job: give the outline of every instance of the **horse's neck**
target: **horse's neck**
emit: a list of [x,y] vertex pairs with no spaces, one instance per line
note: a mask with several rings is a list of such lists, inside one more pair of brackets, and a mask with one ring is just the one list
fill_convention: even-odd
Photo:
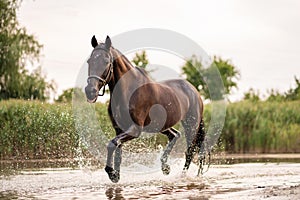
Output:
[[119,50],[113,49],[114,63],[114,76],[117,81],[124,75],[129,71],[134,69],[134,67],[127,58],[118,51]]
[[133,66],[129,60],[117,50],[112,48],[112,52],[114,60],[113,65],[113,77],[109,84],[110,93],[112,94],[113,90],[118,83],[118,87],[121,87],[123,92],[121,93],[126,96],[128,90],[132,87],[136,87],[134,86],[138,84],[136,83],[145,83],[150,81],[149,77],[148,77],[143,74]]
[[134,70],[134,68],[135,68],[125,56],[116,49],[113,48],[111,49],[112,53],[114,62],[113,63],[113,77],[109,84],[110,91],[112,92],[115,86],[122,77],[128,72]]

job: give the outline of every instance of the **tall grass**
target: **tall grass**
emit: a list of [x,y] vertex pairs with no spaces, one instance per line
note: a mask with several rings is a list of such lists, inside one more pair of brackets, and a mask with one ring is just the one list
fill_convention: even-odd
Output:
[[222,145],[227,152],[236,153],[273,153],[282,152],[287,153],[300,152],[300,101],[276,102],[257,102],[241,101],[243,102],[233,103],[228,105],[225,125],[220,140]]
[[36,101],[8,100],[10,101],[0,101],[0,158],[3,159],[13,158],[20,159],[57,158],[74,157],[75,150],[78,146],[78,136],[75,131],[73,118],[70,105],[56,104],[52,105]]
[[[50,104],[34,101],[9,100],[0,102],[0,159],[36,159],[59,158],[73,158],[77,156],[78,149],[85,150],[80,141],[81,135],[80,131],[89,131],[94,134],[95,130],[91,129],[87,130],[85,126],[79,127],[75,127],[75,121],[71,104]],[[226,151],[232,153],[269,153],[300,152],[300,101],[282,102],[257,102],[241,101],[243,102],[233,103],[228,105],[226,119],[223,131],[219,140],[219,146]],[[95,108],[98,121],[101,123],[101,129],[107,138],[112,138],[115,134],[107,113],[107,105],[103,104],[97,104]],[[167,142],[166,136],[158,135],[152,137],[129,141],[128,146],[144,146],[148,148],[154,148],[161,144],[164,146]],[[206,106],[205,113],[206,124],[208,125],[210,112],[209,106]]]
[[[107,111],[107,104],[95,104],[96,121],[89,117],[93,116],[84,110],[76,110],[80,116],[75,117],[71,104],[64,104],[60,103],[50,104],[36,101],[10,100],[8,101],[0,101],[0,159],[41,159],[64,158],[75,158],[80,154],[87,156],[91,154],[98,156],[105,151],[107,142],[115,136],[115,132],[111,124]],[[131,148],[131,146],[138,146],[141,148],[155,148],[160,144],[166,145],[167,141],[167,137],[155,134],[150,137],[137,139],[129,142],[124,146],[125,150]],[[86,110],[86,107],[81,108]]]

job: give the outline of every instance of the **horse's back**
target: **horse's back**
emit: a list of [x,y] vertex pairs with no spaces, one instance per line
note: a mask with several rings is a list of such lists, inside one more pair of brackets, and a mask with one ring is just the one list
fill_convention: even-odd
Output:
[[177,95],[180,101],[181,100],[185,101],[188,100],[189,102],[189,106],[198,106],[202,107],[202,101],[200,96],[198,92],[194,86],[190,83],[187,81],[183,79],[170,79],[172,80],[168,80],[161,82],[161,83],[170,87]]

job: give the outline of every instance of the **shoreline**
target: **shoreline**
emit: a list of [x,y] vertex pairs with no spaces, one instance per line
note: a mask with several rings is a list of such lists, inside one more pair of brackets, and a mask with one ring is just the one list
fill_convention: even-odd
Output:
[[214,155],[215,158],[226,158],[228,159],[233,157],[234,158],[268,158],[285,158],[296,159],[300,159],[300,153],[272,153],[262,154],[258,153],[248,154],[233,154],[222,153]]
[[[279,153],[269,154],[271,153],[263,154],[256,153],[250,154],[232,154],[222,153],[212,154],[212,160],[217,159],[300,159],[300,153]],[[0,160],[0,164],[15,163],[25,163],[46,162],[52,163],[59,162],[79,162],[82,160],[89,162],[97,162],[97,160],[93,158],[85,158],[81,159],[75,158],[59,158],[55,159],[52,158],[48,159],[8,159]]]

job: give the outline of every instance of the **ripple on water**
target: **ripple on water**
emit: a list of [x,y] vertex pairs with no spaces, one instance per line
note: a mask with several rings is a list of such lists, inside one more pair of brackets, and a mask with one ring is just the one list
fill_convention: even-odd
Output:
[[263,164],[259,163],[251,164],[244,164],[220,166],[212,166],[209,171],[200,177],[196,177],[197,170],[197,166],[192,165],[187,174],[181,174],[181,169],[183,165],[180,161],[176,161],[171,167],[171,173],[167,176],[162,175],[162,171],[155,171],[144,174],[140,173],[131,173],[125,170],[121,175],[121,181],[116,184],[111,183],[103,169],[93,170],[73,170],[68,168],[54,169],[49,168],[36,170],[24,170],[16,174],[5,177],[0,175],[0,180],[2,183],[0,190],[0,199],[52,199],[112,199],[116,200],[127,199],[205,199],[218,197],[218,199],[237,199],[238,195],[257,194],[257,200],[263,194],[272,195],[271,188],[279,188],[275,195],[280,195],[281,190],[288,192],[290,191],[292,196],[299,194],[300,176],[300,164]]

